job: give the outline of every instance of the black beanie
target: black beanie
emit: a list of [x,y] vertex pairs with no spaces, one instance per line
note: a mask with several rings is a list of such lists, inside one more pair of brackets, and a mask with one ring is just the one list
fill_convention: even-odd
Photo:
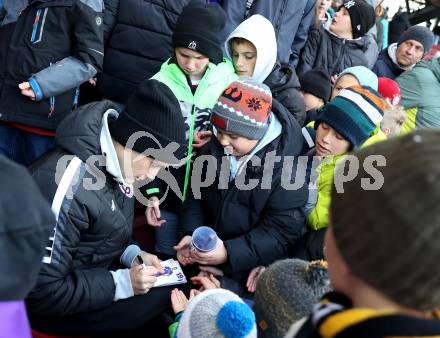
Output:
[[369,4],[363,0],[345,0],[343,5],[349,13],[351,21],[353,38],[356,39],[364,36],[371,28],[375,24],[376,18],[375,11],[373,7]]
[[[117,142],[138,152],[147,156],[151,156],[160,161],[170,164],[176,164],[184,157],[186,148],[185,125],[180,106],[178,101],[170,89],[162,83],[156,80],[146,80],[140,84],[136,91],[131,95],[123,112],[113,121],[109,125],[110,133]],[[152,137],[144,136],[140,137],[132,146],[126,144],[133,133],[140,132],[138,131],[150,133]]]
[[221,62],[223,58],[221,46],[221,34],[226,22],[226,16],[224,10],[217,3],[207,4],[198,0],[192,0],[183,10],[177,20],[173,33],[172,39],[173,47],[184,47],[195,51],[208,57],[212,63],[217,64]]
[[331,94],[332,86],[330,76],[324,71],[320,69],[314,69],[307,72],[300,76],[301,90],[324,100],[324,102],[328,102]]

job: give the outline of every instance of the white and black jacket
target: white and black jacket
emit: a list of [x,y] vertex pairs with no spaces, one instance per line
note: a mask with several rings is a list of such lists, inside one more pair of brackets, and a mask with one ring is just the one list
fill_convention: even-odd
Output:
[[102,155],[100,139],[104,113],[109,109],[114,107],[110,101],[102,101],[84,106],[71,114],[60,124],[55,139],[58,147],[33,164],[30,169],[45,198],[52,203],[52,208],[57,218],[53,233],[49,239],[46,253],[36,286],[27,300],[28,309],[33,314],[63,316],[102,308],[112,303],[116,297],[118,288],[114,274],[110,272],[111,264],[117,261],[130,243],[131,238],[134,201],[131,191],[117,181],[106,169],[106,161],[99,163],[96,159],[92,161],[95,165],[85,164],[94,155]]
[[[17,13],[10,13],[4,18],[13,18],[17,21],[3,20],[0,24],[0,120],[20,123],[39,128],[54,130],[77,102],[79,93],[79,85],[101,71],[103,60],[103,21],[102,17],[103,5],[102,0],[30,0],[28,5],[24,8],[17,6],[4,7]],[[28,80],[36,95],[36,102],[21,94],[18,85]],[[5,0],[6,3],[14,0]]]

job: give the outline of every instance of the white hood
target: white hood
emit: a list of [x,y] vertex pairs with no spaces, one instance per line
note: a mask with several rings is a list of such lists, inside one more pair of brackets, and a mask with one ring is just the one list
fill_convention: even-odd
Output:
[[257,53],[257,58],[253,76],[252,79],[260,83],[261,83],[268,77],[276,63],[277,57],[277,45],[275,32],[271,22],[261,15],[257,14],[250,17],[244,21],[230,34],[225,43],[225,49],[228,57],[232,60],[232,54],[229,41],[233,38],[242,38],[248,40],[256,47]]

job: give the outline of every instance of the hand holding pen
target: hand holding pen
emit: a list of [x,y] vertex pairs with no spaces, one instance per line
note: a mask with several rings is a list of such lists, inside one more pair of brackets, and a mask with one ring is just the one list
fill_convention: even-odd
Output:
[[149,254],[145,252],[141,252],[136,258],[132,266],[129,270],[132,287],[135,295],[139,295],[147,293],[153,286],[157,278],[157,274],[163,274],[164,272],[159,260],[156,256]]

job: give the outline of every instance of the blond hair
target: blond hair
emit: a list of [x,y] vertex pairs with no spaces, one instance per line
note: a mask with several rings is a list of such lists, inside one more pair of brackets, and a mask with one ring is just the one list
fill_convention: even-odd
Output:
[[389,132],[388,137],[393,136],[399,133],[402,127],[405,123],[407,119],[405,112],[403,107],[399,105],[392,105],[389,99],[385,98],[386,106],[384,110],[384,115],[383,119],[381,123],[381,128],[383,131],[388,128]]

